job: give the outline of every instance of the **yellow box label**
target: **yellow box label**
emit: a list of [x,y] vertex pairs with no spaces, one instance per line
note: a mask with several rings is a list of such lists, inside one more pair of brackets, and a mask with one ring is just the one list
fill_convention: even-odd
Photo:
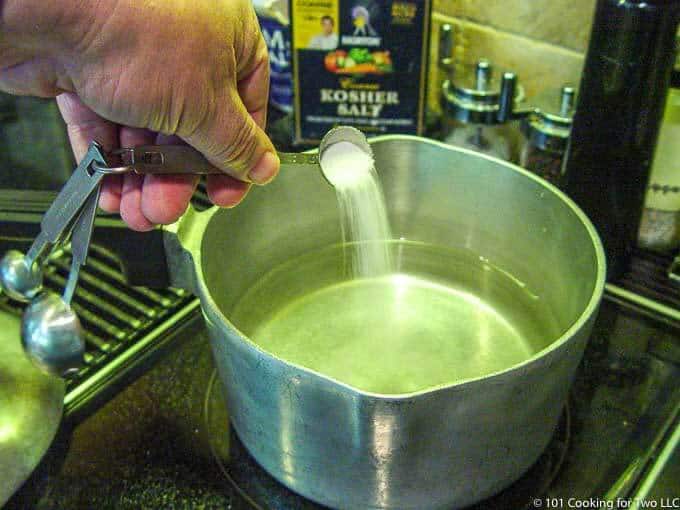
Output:
[[295,20],[294,47],[300,49],[333,50],[338,46],[339,38],[338,20],[339,16],[339,0],[292,0],[292,13]]

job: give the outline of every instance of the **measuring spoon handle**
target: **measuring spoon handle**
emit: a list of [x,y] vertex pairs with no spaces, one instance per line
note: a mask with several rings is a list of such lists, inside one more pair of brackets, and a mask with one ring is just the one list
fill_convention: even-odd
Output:
[[[130,148],[122,148],[107,154],[107,162],[106,167],[94,167],[106,173],[122,173],[133,171],[138,174],[196,174],[201,175],[226,173],[213,165],[199,152],[190,146],[178,145],[147,145]],[[317,154],[278,152],[278,154],[282,165],[318,165],[318,158]]]

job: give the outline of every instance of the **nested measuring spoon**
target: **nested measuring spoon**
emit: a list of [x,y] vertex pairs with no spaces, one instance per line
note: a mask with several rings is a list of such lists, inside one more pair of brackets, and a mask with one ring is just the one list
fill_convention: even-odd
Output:
[[[26,353],[44,370],[62,376],[67,376],[77,371],[82,364],[85,346],[83,328],[71,305],[81,266],[86,263],[96,212],[102,178],[108,174],[120,174],[133,171],[139,174],[214,174],[222,172],[211,164],[197,151],[188,146],[146,146],[119,149],[105,154],[98,142],[92,142],[87,153],[42,219],[40,232],[25,255],[15,250],[8,251],[0,263],[0,286],[11,298],[30,303],[24,313],[21,330],[22,342]],[[319,154],[301,153],[279,153],[282,167],[289,165],[309,165],[320,169],[319,160],[324,150],[334,144],[343,141],[352,143],[371,156],[372,151],[363,134],[355,128],[342,126],[329,131],[320,143]],[[72,265],[62,296],[43,290],[42,268],[55,248],[68,242],[70,237],[72,252]],[[333,184],[321,169],[326,180]]]
[[[142,174],[174,174],[181,173],[204,174],[220,172],[196,151],[187,146],[147,146],[121,149],[105,154],[98,142],[92,142],[87,153],[42,219],[40,232],[25,255],[15,250],[8,251],[0,263],[0,285],[11,298],[30,303],[23,314],[21,331],[22,343],[25,351],[40,368],[57,375],[66,376],[77,371],[82,364],[85,347],[83,328],[71,304],[81,267],[86,263],[97,208],[102,178],[108,174],[120,174],[132,171]],[[42,267],[56,247],[66,243],[71,240],[72,262],[66,285],[62,295],[43,289]]]
[[[82,365],[84,350],[83,332],[80,322],[70,306],[81,266],[85,263],[95,217],[101,181],[105,173],[94,169],[95,164],[106,166],[106,161],[100,145],[93,141],[86,155],[41,220],[41,230],[26,255],[14,250],[9,251],[0,263],[0,285],[10,297],[30,303],[24,313],[21,330],[22,343],[25,351],[40,368],[64,377],[78,369]],[[71,236],[73,254],[71,269],[63,295],[59,296],[51,291],[42,291],[42,267],[50,254],[57,246],[68,241]]]
[[[15,250],[8,251],[0,263],[0,285],[11,298],[30,303],[23,314],[21,331],[22,343],[25,351],[40,368],[57,375],[66,376],[77,371],[82,364],[85,347],[83,328],[71,304],[81,267],[86,263],[99,197],[101,181],[105,175],[129,172],[166,174],[189,173],[198,174],[219,173],[220,170],[211,165],[196,151],[187,146],[149,146],[121,149],[105,154],[98,142],[92,142],[87,153],[42,219],[40,232],[25,255]],[[66,243],[71,240],[72,262],[66,285],[62,295],[43,289],[42,267],[56,247]]]
[[99,186],[87,199],[73,226],[71,237],[72,258],[70,272],[62,296],[50,291],[41,292],[34,297],[24,312],[21,328],[21,337],[24,350],[41,369],[61,376],[67,376],[76,371],[81,366],[85,349],[83,328],[76,314],[70,305],[75,289],[81,267],[85,264],[95,219],[99,195]]

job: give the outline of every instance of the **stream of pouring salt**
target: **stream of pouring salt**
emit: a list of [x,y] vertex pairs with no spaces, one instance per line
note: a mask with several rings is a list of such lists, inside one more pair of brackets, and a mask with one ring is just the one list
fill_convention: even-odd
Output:
[[[468,250],[404,241],[385,242],[392,238],[380,183],[371,157],[354,144],[339,142],[325,149],[321,158],[323,173],[335,187],[342,219],[344,247],[333,246],[292,259],[269,272],[243,296],[231,314],[233,322],[263,349],[295,365],[305,367],[359,389],[382,394],[404,394],[496,372],[526,360],[559,335],[560,325],[554,321],[545,301],[537,299],[506,272]],[[350,275],[338,275],[338,264],[349,259],[351,263]],[[391,252],[397,255],[392,267]]]
[[392,239],[382,188],[374,166],[373,158],[351,142],[339,142],[328,147],[323,153],[321,163],[324,173],[329,181],[335,186],[341,216],[343,243],[351,243],[352,254],[351,275],[355,278],[364,278],[380,276],[393,272],[389,243],[384,242]]

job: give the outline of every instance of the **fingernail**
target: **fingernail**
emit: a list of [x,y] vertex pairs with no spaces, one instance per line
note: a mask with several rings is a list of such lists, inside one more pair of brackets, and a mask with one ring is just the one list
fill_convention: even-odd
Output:
[[250,180],[257,184],[266,184],[274,178],[278,172],[280,164],[278,156],[271,152],[266,152],[261,157],[259,161],[249,173],[248,176]]

